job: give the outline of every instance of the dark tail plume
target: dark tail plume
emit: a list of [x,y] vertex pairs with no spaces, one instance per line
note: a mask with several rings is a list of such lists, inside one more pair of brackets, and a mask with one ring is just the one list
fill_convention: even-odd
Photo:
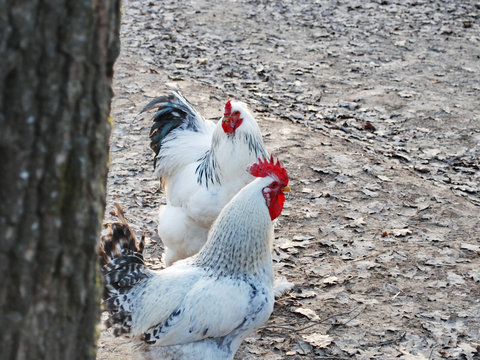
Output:
[[155,153],[154,164],[154,168],[156,165],[156,161],[165,137],[172,131],[182,126],[186,129],[197,131],[198,129],[198,121],[204,121],[202,117],[197,113],[193,107],[180,93],[172,91],[170,95],[158,97],[151,101],[142,111],[143,112],[153,109],[158,109],[157,113],[154,114],[153,119],[154,123],[151,128],[149,137],[151,141],[150,146]]
[[114,326],[114,335],[118,335],[129,332],[131,324],[131,303],[129,300],[131,288],[143,279],[148,276],[146,270],[142,253],[144,248],[145,240],[144,235],[138,245],[135,235],[129,226],[125,218],[123,210],[119,204],[115,203],[117,210],[117,215],[120,221],[110,225],[109,233],[101,238],[99,253],[102,274],[104,281],[103,302],[104,310],[109,311],[110,316],[106,323],[107,327]]
[[99,253],[100,255],[100,265],[103,267],[115,259],[120,257],[125,254],[130,253],[138,253],[142,255],[145,243],[145,238],[143,235],[138,245],[135,234],[131,229],[125,217],[123,209],[116,201],[114,204],[116,208],[116,214],[120,222],[109,224],[109,233],[101,238]]

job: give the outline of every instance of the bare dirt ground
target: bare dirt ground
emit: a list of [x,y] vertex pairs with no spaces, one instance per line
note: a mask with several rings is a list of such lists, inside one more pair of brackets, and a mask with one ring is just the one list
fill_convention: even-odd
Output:
[[[138,113],[151,98],[167,92],[166,85],[179,87],[206,118],[219,118],[226,98],[230,97],[247,102],[258,119],[268,150],[280,158],[290,174],[292,190],[276,227],[275,270],[295,284],[293,290],[278,300],[268,324],[245,341],[235,359],[480,359],[480,29],[480,2],[470,1],[291,1],[151,1],[132,0],[123,2],[122,52],[116,66],[112,115],[114,120],[108,190],[106,222],[112,221],[113,200],[122,203],[133,228],[151,239],[147,244],[147,258],[153,267],[161,267],[162,244],[156,233],[157,211],[164,198],[154,177],[148,138],[151,116]],[[126,339],[117,339],[104,329],[99,342],[98,359],[129,359],[134,357]]]

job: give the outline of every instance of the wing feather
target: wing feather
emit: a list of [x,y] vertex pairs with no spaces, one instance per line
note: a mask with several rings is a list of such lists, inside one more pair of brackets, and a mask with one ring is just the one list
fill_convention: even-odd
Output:
[[229,278],[220,279],[211,277],[199,279],[185,296],[180,306],[174,309],[166,319],[152,327],[145,332],[145,341],[150,344],[165,346],[183,344],[197,341],[208,338],[221,338],[244,326],[254,327],[257,322],[264,323],[273,309],[273,295],[269,294],[263,287],[255,286],[250,282],[240,281]]

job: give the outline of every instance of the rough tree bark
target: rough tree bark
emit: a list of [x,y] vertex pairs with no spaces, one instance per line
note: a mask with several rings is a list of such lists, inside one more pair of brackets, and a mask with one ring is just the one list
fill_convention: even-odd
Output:
[[110,109],[112,69],[119,50],[119,32],[120,0],[52,0],[48,1],[0,0],[0,280],[0,358],[5,359],[93,359],[95,355],[96,328],[99,312],[99,277],[96,252],[99,231],[104,209],[110,126],[108,119]]

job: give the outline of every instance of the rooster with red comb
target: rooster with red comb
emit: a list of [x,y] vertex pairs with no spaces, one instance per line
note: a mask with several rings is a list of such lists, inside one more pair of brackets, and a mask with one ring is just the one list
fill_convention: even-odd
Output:
[[160,209],[158,232],[166,248],[164,260],[167,267],[179,259],[188,257],[198,252],[205,242],[211,225],[225,205],[241,188],[254,179],[246,169],[259,158],[267,158],[268,154],[264,146],[260,130],[253,116],[244,103],[229,100],[225,103],[223,118],[219,122],[206,121],[179,92],[173,92],[169,95],[156,98],[142,110],[158,109],[153,118],[154,123],[150,131],[151,147],[155,153],[154,172],[164,186],[167,204]]
[[102,274],[104,278],[104,309],[109,312],[107,326],[113,327],[115,335],[127,334],[137,347],[139,356],[144,359],[184,360],[201,359],[213,359],[232,360],[242,341],[269,318],[274,304],[272,259],[273,221],[282,211],[285,198],[284,192],[289,191],[287,171],[272,159],[261,160],[250,167],[249,173],[256,178],[237,193],[222,210],[212,226],[205,244],[197,254],[160,271],[152,271],[146,267],[142,254],[142,242],[139,247],[125,220],[122,224],[116,224],[112,233],[102,239],[101,255],[103,260]]

